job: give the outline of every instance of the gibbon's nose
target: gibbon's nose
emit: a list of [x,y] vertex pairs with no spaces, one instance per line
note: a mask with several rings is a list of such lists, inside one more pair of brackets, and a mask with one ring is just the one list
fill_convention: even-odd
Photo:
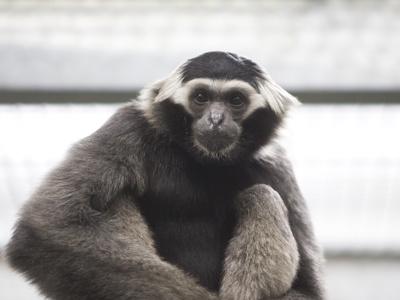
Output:
[[217,126],[221,125],[225,118],[223,112],[211,112],[209,119],[210,123],[215,126]]

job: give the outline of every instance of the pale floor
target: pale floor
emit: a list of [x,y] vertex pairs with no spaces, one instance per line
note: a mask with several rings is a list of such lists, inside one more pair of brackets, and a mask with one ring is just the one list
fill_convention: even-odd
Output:
[[[400,260],[390,259],[352,259],[336,258],[327,260],[326,271],[326,277],[329,300],[400,300]],[[0,262],[0,300],[43,300],[44,298],[38,295],[34,287],[25,282],[20,276],[13,272],[2,262]]]

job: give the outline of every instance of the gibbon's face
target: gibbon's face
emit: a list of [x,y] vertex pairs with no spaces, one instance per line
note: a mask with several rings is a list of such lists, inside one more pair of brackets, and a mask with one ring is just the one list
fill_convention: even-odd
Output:
[[194,119],[192,126],[192,130],[195,143],[198,147],[203,148],[205,152],[216,153],[228,150],[234,146],[238,139],[241,130],[240,125],[249,104],[248,97],[243,90],[236,88],[225,88],[221,83],[219,88],[211,82],[208,84],[201,84],[202,79],[190,92],[188,102],[188,106]]
[[141,93],[140,100],[142,100],[141,108],[151,123],[161,132],[169,136],[196,159],[205,162],[223,162],[232,163],[246,158],[266,144],[275,133],[281,122],[287,109],[297,101],[272,81],[267,74],[261,68],[251,61],[233,54],[221,52],[209,52],[190,60],[182,65],[167,78],[152,85]]
[[210,155],[219,156],[227,154],[237,147],[239,142],[242,131],[242,124],[246,117],[256,110],[261,102],[257,98],[257,94],[253,87],[245,82],[237,80],[213,80],[205,78],[198,78],[188,82],[177,92],[176,97],[189,113],[192,118],[191,130],[193,135],[193,140],[194,146],[198,148],[206,154]]

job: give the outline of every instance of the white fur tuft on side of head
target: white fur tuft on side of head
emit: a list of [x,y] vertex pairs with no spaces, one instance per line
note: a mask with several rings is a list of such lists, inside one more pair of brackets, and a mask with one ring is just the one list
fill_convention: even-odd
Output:
[[139,95],[137,99],[141,101],[140,107],[144,110],[150,107],[151,104],[155,102],[160,102],[169,98],[172,98],[176,91],[182,84],[182,78],[181,74],[184,67],[186,63],[184,63],[179,66],[168,76],[149,85],[142,90]]
[[267,104],[278,116],[283,116],[291,107],[296,106],[300,104],[296,97],[295,97],[290,94],[277,84],[275,83],[267,72],[263,71],[263,76],[267,79],[260,83],[260,94],[264,97]]

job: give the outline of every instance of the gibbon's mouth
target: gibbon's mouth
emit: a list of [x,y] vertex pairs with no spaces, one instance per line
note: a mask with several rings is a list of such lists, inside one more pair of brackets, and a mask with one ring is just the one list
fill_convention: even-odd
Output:
[[198,132],[195,133],[195,138],[198,143],[205,150],[213,153],[217,153],[228,150],[232,146],[234,145],[237,139],[237,134],[231,134],[225,131],[222,131],[216,128],[210,130]]

